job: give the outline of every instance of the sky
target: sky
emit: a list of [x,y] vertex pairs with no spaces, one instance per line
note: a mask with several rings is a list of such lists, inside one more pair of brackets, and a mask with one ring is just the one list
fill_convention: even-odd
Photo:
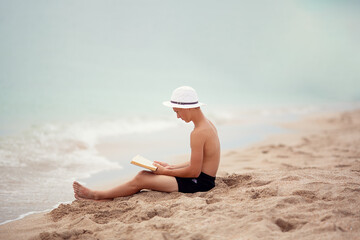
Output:
[[177,1],[154,0],[130,1],[102,1],[88,0],[66,1],[32,0],[23,1],[15,0],[8,1],[0,0],[0,108],[0,115],[16,116],[15,109],[27,117],[35,112],[48,114],[51,110],[74,115],[74,110],[101,113],[111,112],[114,106],[124,109],[130,106],[139,109],[148,101],[152,105],[168,98],[172,89],[182,85],[191,85],[211,104],[287,102],[327,102],[360,101],[360,55],[360,4],[356,1],[265,1],[217,1],[213,0]]

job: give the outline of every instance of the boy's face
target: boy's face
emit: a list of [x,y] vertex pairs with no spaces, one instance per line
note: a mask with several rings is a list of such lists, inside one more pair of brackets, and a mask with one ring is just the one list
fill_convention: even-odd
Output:
[[189,110],[189,109],[173,108],[174,112],[177,114],[177,118],[181,118],[184,121],[188,123],[189,121],[190,123]]

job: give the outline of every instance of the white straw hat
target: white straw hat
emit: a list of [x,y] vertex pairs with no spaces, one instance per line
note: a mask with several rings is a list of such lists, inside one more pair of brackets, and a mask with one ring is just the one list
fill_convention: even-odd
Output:
[[163,102],[164,105],[168,107],[179,108],[187,109],[192,108],[196,108],[205,105],[205,104],[199,102],[197,93],[194,89],[188,86],[183,86],[174,90],[171,97],[171,101],[167,101]]

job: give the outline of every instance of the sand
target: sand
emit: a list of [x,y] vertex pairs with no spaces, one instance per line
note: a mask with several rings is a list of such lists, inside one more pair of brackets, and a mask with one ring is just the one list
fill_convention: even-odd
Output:
[[342,239],[360,239],[360,110],[313,117],[283,126],[297,131],[292,134],[273,136],[266,140],[243,149],[236,149],[222,153],[220,169],[215,188],[208,192],[191,194],[175,193],[164,193],[148,191],[129,197],[118,198],[111,202],[93,202],[75,201],[70,204],[62,205],[48,213],[37,214],[0,226],[0,239],[165,239]]

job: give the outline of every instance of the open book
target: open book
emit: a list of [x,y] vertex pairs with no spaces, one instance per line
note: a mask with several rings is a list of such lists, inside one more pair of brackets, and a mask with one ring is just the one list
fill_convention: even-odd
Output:
[[156,171],[157,169],[158,168],[154,166],[152,161],[149,160],[139,155],[136,156],[132,159],[131,164],[132,164],[148,169],[152,171]]

